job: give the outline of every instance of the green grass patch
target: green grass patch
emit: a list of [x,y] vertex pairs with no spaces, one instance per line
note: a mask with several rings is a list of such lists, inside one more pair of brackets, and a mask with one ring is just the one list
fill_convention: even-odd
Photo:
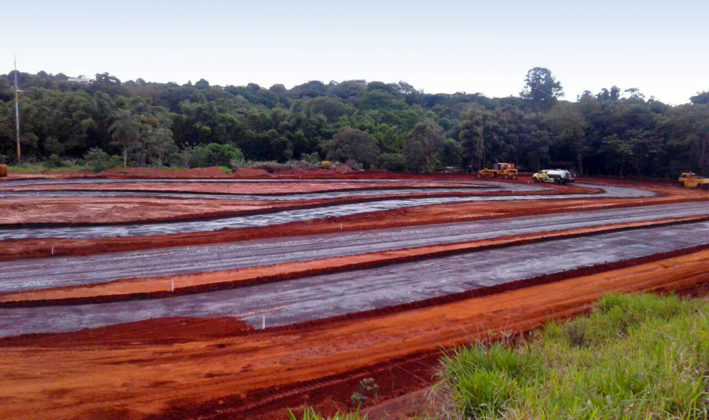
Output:
[[8,166],[8,173],[52,173],[72,171],[84,171],[88,170],[88,167],[83,165],[76,165],[70,166],[54,167],[50,168],[40,164],[28,164],[26,165],[12,166]]
[[443,358],[442,378],[438,388],[449,395],[448,399],[454,407],[445,407],[465,418],[572,418],[576,419],[607,418],[661,418],[706,419],[709,415],[707,396],[709,364],[709,301],[702,299],[681,299],[675,296],[646,295],[611,295],[604,297],[590,315],[562,323],[549,323],[525,342],[512,345],[474,343]]
[[303,412],[302,416],[298,417],[293,413],[291,411],[289,416],[291,420],[367,420],[367,416],[360,416],[359,410],[353,413],[348,413],[342,414],[338,413],[333,416],[329,417],[325,417],[319,414],[312,408],[308,407]]

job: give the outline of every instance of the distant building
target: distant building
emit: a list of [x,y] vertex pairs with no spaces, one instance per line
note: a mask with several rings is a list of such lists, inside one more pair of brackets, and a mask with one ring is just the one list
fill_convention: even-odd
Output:
[[92,81],[87,77],[83,75],[79,75],[77,78],[70,77],[66,80],[69,82],[71,82],[83,84],[90,84]]

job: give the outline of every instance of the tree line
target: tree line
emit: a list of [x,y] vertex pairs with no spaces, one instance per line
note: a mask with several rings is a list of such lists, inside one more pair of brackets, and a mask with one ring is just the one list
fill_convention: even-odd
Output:
[[[570,168],[581,174],[656,177],[674,177],[681,171],[706,172],[709,162],[709,91],[696,94],[687,104],[671,106],[645,96],[635,88],[623,90],[615,86],[594,93],[586,90],[574,103],[560,99],[564,89],[547,68],[535,68],[526,73],[519,96],[491,99],[478,93],[428,94],[406,83],[367,82],[363,80],[323,83],[315,80],[287,89],[282,85],[211,86],[206,80],[180,85],[173,83],[151,83],[140,79],[124,82],[107,73],[98,74],[90,85],[72,82],[64,75],[17,73],[20,92],[21,141],[24,158],[54,165],[96,160],[106,167],[124,165],[189,167],[217,165],[237,165],[247,161],[332,160],[348,162],[367,169],[426,172],[449,168],[472,170],[486,167],[495,162],[513,162],[530,171],[549,166]],[[14,163],[14,72],[0,76],[0,162]]]

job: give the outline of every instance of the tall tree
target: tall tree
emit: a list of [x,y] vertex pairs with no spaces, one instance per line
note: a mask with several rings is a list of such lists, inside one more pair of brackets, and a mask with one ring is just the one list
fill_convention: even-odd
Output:
[[468,110],[460,123],[459,132],[459,137],[463,150],[463,163],[469,167],[476,169],[483,168],[485,161],[485,120],[487,112],[478,108],[472,108]]
[[674,158],[684,162],[684,168],[675,168],[681,171],[692,169],[704,175],[709,169],[709,105],[699,104],[677,106],[672,109],[661,119],[660,128],[666,136],[668,145]]
[[690,100],[692,104],[699,105],[709,105],[709,91],[705,91],[703,92],[698,92],[697,95],[690,97]]
[[165,155],[170,152],[177,152],[177,147],[173,139],[172,131],[168,128],[164,127],[160,127],[151,130],[145,137],[146,141],[147,151],[151,159],[154,155],[154,160],[158,166],[163,166]]
[[368,168],[372,167],[377,161],[379,157],[380,151],[377,144],[377,140],[370,134],[364,131],[348,127],[344,127],[336,133],[334,137],[326,145],[328,159],[343,161],[352,160]]
[[563,89],[560,83],[555,80],[550,70],[540,67],[536,67],[528,71],[525,80],[525,84],[523,89],[520,94],[523,99],[529,104],[531,109],[535,111],[542,111],[551,108],[556,102],[558,97],[563,96]]
[[113,122],[108,129],[115,143],[119,145],[122,149],[123,161],[123,166],[127,167],[127,159],[128,151],[137,144],[140,139],[140,132],[141,128],[137,118],[129,109],[119,109],[113,113]]
[[445,140],[445,134],[443,130],[439,125],[432,121],[424,121],[418,123],[408,134],[405,140],[404,148],[404,152],[407,168],[412,171],[421,173],[433,171],[440,162],[441,154],[444,148]]
[[574,104],[563,102],[557,104],[548,114],[546,118],[549,124],[552,128],[555,140],[564,143],[574,152],[578,173],[583,174],[583,159],[588,146],[586,145],[585,130],[588,124],[583,115]]

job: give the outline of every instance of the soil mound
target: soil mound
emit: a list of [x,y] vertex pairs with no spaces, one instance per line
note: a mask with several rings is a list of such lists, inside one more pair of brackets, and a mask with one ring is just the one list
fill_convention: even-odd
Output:
[[226,173],[218,167],[183,169],[169,169],[147,168],[137,167],[139,168],[117,168],[101,171],[98,176],[120,178],[222,178],[231,177],[231,174]]

